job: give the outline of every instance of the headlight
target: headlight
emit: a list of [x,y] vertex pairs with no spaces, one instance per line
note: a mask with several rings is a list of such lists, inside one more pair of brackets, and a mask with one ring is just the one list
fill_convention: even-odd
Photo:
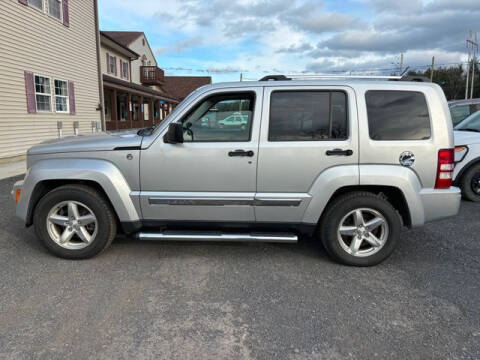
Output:
[[459,162],[463,161],[469,150],[467,146],[456,146],[455,149],[455,163],[459,163]]

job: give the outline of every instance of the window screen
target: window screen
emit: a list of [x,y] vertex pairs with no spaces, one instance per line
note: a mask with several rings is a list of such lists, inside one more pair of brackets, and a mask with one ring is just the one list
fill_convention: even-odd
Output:
[[313,141],[339,139],[347,139],[347,101],[345,92],[329,91],[279,91],[272,93],[271,98],[269,130],[269,141]]
[[411,91],[374,90],[366,92],[366,102],[367,106],[369,130],[370,138],[374,140],[418,140],[429,139],[431,135],[430,121],[428,109],[424,93]]

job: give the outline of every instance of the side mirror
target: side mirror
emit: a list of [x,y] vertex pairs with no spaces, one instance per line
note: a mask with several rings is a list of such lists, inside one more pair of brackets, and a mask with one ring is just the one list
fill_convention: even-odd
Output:
[[174,144],[178,143],[182,143],[184,142],[183,133],[183,125],[179,123],[170,123],[167,132],[164,136],[163,139],[165,143]]

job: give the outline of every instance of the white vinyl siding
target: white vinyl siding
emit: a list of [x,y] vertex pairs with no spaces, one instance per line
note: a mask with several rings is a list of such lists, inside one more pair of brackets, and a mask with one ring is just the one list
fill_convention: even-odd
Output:
[[35,75],[34,80],[35,78],[35,86],[36,108],[36,112],[51,112],[51,97],[50,78],[38,75]]
[[[0,138],[0,159],[24,154],[27,149],[40,142],[58,137],[57,122],[63,122],[63,136],[73,135],[73,122],[79,121],[79,134],[92,133],[92,121],[100,121],[101,112],[97,110],[100,103],[96,43],[95,11],[93,1],[69,1],[70,27],[62,26],[58,20],[29,6],[24,6],[17,0],[1,0],[0,31],[2,35],[0,54]],[[51,78],[52,97],[53,95],[54,79],[70,80],[75,84],[75,115],[54,112],[53,97],[50,112],[28,113],[25,78],[25,71]]]

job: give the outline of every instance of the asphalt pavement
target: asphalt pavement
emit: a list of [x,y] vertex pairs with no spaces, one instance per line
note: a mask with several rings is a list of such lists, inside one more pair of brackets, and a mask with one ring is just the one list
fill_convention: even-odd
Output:
[[82,261],[63,260],[50,255],[36,238],[32,228],[26,228],[14,215],[9,189],[18,177],[0,180],[0,359],[7,359],[375,359],[480,359],[480,205],[464,201],[459,216],[403,233],[398,248],[386,262],[371,268],[348,267],[333,263],[314,241],[304,240],[297,244],[180,243],[142,242],[126,238],[117,238],[110,248],[98,257]]

